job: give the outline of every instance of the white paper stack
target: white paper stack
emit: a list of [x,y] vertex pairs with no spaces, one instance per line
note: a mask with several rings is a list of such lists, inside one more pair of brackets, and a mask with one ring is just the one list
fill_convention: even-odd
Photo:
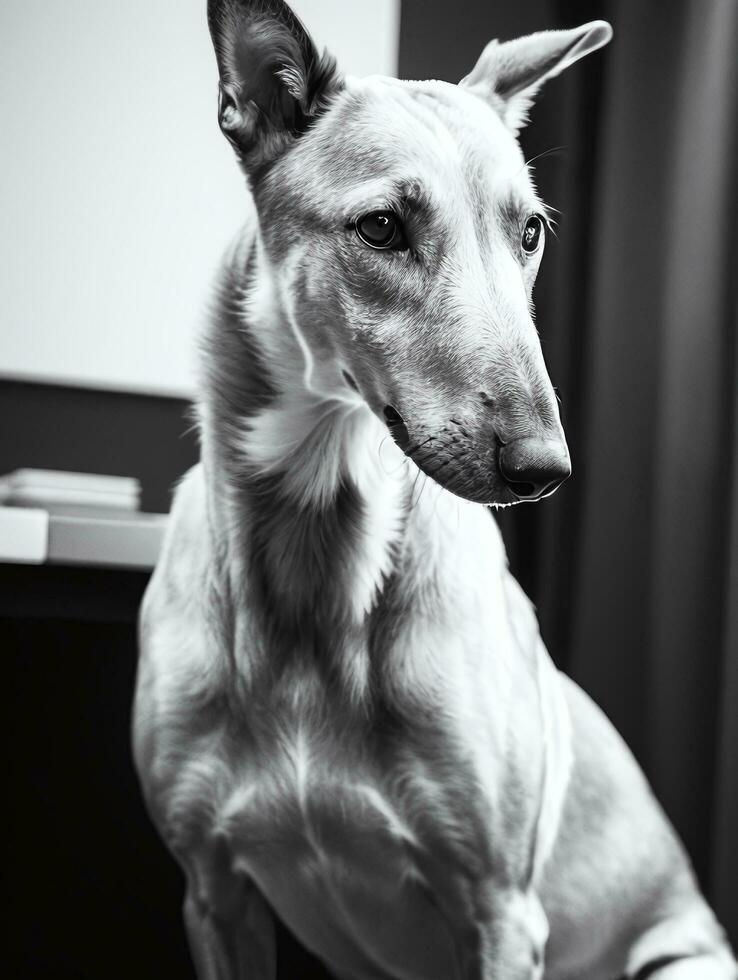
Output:
[[134,478],[52,470],[24,468],[0,477],[0,504],[8,506],[40,508],[52,514],[62,514],[74,516],[128,517],[139,510],[141,489],[139,481]]

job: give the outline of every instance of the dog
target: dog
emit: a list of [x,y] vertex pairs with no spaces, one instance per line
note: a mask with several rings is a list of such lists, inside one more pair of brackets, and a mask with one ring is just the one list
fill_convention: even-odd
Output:
[[554,667],[541,641],[533,608],[509,572],[492,507],[545,498],[570,474],[568,450],[532,317],[531,293],[547,235],[547,211],[537,195],[516,138],[540,85],[611,38],[604,21],[488,45],[461,83],[343,78],[282,0],[210,0],[208,16],[220,77],[218,119],[248,178],[247,223],[223,261],[204,345],[200,419],[202,460],[178,486],[163,551],[142,603],[133,749],[147,806],[165,842],[186,874],[185,923],[200,980],[274,980],[276,915],[341,980],[646,980],[736,980],[736,964],[719,925],[697,888],[687,857],[628,750],[597,706]]

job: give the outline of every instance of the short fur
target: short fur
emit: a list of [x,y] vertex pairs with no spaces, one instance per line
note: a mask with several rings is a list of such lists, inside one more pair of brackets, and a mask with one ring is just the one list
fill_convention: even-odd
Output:
[[[715,918],[699,894],[685,854],[626,747],[593,702],[554,668],[540,639],[533,609],[507,570],[501,537],[482,503],[504,505],[516,499],[500,472],[499,453],[520,439],[536,438],[565,454],[563,430],[531,315],[531,295],[540,254],[525,257],[518,245],[526,217],[542,210],[513,134],[541,82],[610,38],[601,22],[488,47],[462,86],[378,78],[342,80],[283,2],[213,0],[209,18],[221,75],[220,120],[250,181],[252,201],[246,226],[224,261],[203,352],[202,459],[178,487],[163,553],[143,601],[134,737],[135,756],[150,813],[187,876],[186,925],[199,978],[275,978],[274,915],[279,915],[340,980],[608,980],[622,974],[633,980],[736,980],[736,965]],[[373,252],[352,227],[361,214],[393,207],[405,222],[412,247],[405,252]]]

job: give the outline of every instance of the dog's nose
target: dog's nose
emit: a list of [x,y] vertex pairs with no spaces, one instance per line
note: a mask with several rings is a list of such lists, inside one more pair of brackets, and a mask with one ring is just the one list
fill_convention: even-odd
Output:
[[571,473],[569,454],[565,443],[559,440],[529,437],[514,440],[502,446],[499,451],[498,462],[501,475],[514,495],[521,500],[535,500],[546,494],[554,491]]

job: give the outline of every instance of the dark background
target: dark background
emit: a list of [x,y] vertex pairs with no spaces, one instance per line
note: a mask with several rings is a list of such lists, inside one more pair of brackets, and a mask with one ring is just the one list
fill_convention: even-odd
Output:
[[[684,287],[708,294],[695,317],[680,281],[701,264],[686,245],[719,238],[720,263],[735,270],[735,192],[710,170],[706,183],[679,163],[684,151],[680,111],[714,64],[700,31],[714,4],[681,3],[596,2],[403,0],[399,74],[407,78],[436,77],[456,81],[470,70],[485,41],[605,17],[616,27],[613,44],[546,85],[521,140],[528,159],[543,153],[534,168],[543,198],[562,211],[557,238],[549,242],[535,296],[544,352],[560,394],[575,474],[550,502],[505,513],[501,519],[514,571],[538,605],[544,638],[555,659],[598,699],[633,748],[691,852],[700,878],[737,943],[735,827],[738,823],[735,710],[738,706],[735,513],[735,284],[729,275]],[[7,975],[29,978],[136,978],[192,977],[180,920],[182,880],[143,812],[129,757],[129,716],[135,665],[135,614],[146,579],[143,573],[0,566],[0,643],[5,676],[3,717],[8,818],[3,868],[10,929],[4,959]],[[0,380],[0,438],[0,474],[22,465],[137,476],[143,482],[145,510],[168,510],[172,484],[199,455],[185,401]],[[285,933],[280,944],[282,977],[308,976],[310,969]],[[675,221],[683,184],[687,202],[701,202],[683,251]],[[710,130],[693,152],[709,172]],[[734,135],[718,154],[734,160]],[[707,245],[700,254],[714,267]]]

